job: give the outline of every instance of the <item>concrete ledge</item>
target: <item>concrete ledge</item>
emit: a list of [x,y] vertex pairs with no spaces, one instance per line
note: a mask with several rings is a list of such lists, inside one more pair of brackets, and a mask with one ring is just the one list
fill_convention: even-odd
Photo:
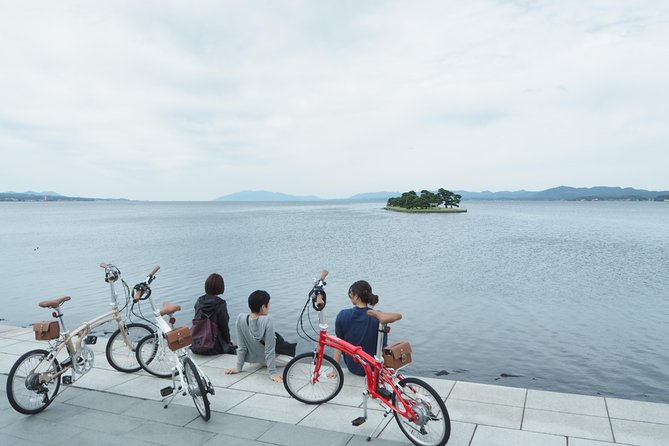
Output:
[[[235,365],[235,356],[193,356],[211,378],[217,394],[210,397],[212,416],[209,422],[202,421],[189,398],[177,396],[167,410],[163,408],[159,391],[168,382],[143,372],[128,374],[117,372],[107,364],[104,354],[105,340],[101,338],[94,347],[95,368],[71,386],[61,386],[61,392],[51,406],[37,416],[23,416],[9,406],[5,390],[7,374],[18,357],[31,349],[44,348],[45,344],[34,341],[31,329],[0,325],[0,445],[60,443],[77,437],[78,444],[126,446],[160,444],[292,445],[368,445],[365,439],[382,419],[376,445],[411,445],[401,432],[392,416],[384,418],[382,408],[370,399],[368,422],[358,427],[352,427],[351,420],[362,415],[362,395],[364,380],[345,371],[343,390],[332,402],[320,405],[305,405],[289,397],[283,386],[268,379],[267,370],[256,365],[246,365],[242,374],[225,376],[224,370]],[[669,445],[669,405],[611,398],[568,394],[430,378],[424,378],[445,400],[452,422],[452,434],[448,445],[465,446],[511,445],[584,446],[628,445],[643,446]]]

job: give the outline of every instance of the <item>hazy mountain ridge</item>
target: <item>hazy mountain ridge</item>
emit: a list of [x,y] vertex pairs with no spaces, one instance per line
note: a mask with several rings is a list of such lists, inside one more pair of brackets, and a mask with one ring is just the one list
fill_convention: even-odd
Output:
[[[557,201],[561,200],[582,201],[616,200],[625,201],[669,201],[669,191],[653,191],[628,187],[624,188],[619,187],[599,186],[587,188],[577,188],[566,186],[560,186],[540,191],[529,191],[525,190],[511,191],[489,191],[475,192],[460,190],[453,191],[461,196],[463,200],[522,200],[545,201]],[[219,197],[212,201],[236,202],[327,201],[384,201],[392,197],[400,196],[402,192],[390,192],[386,191],[359,193],[347,198],[333,199],[324,199],[314,195],[293,195],[276,192],[258,190],[254,191],[247,190]],[[113,199],[78,197],[68,197],[52,191],[38,192],[29,191],[23,192],[0,192],[0,201],[130,201],[123,198]]]

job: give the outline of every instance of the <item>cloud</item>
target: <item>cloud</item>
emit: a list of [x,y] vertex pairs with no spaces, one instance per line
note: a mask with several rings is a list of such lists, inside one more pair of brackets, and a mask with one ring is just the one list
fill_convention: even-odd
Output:
[[661,166],[667,164],[666,93],[667,64],[661,56],[666,51],[668,7],[661,1],[619,2],[439,2],[337,2],[299,1],[283,3],[247,2],[26,2],[5,2],[0,20],[0,95],[0,152],[0,190],[56,190],[62,194],[157,199],[209,199],[246,188],[338,198],[366,191],[447,187],[457,189],[541,189],[561,184],[580,185],[606,184],[669,189]]

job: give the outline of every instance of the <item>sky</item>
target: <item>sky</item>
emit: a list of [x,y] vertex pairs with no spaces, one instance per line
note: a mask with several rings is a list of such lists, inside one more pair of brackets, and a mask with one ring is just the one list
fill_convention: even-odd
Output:
[[614,186],[669,190],[669,2],[664,0],[464,1],[315,1],[66,1],[0,0],[0,191],[52,191],[71,196],[157,200],[209,200],[243,190],[261,190],[341,199],[362,192],[438,189],[478,191],[541,190],[562,185],[578,187]]

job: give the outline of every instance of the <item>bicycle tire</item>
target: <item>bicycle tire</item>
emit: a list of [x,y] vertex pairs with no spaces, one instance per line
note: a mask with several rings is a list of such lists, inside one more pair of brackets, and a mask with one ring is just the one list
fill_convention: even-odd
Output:
[[176,353],[170,350],[165,339],[161,336],[159,339],[158,334],[154,334],[144,338],[137,344],[136,355],[137,360],[143,370],[159,378],[170,378],[176,363]]
[[[47,350],[39,349],[27,352],[23,355],[15,362],[10,371],[7,379],[6,388],[7,395],[10,405],[17,411],[23,414],[35,414],[40,412],[50,405],[58,393],[61,380],[60,375],[53,379],[50,384],[43,383],[31,385],[28,380],[32,375],[31,381],[34,383],[36,378],[35,372],[42,364],[47,366],[39,370],[40,374],[45,372],[56,373],[60,371],[61,367],[55,358],[50,370],[44,359],[50,354]],[[30,384],[32,389],[28,387]]]
[[[450,418],[444,402],[435,390],[424,381],[413,377],[401,379],[399,385],[403,390],[403,397],[412,407],[419,417],[423,419],[422,428],[424,432],[421,432],[421,419],[418,424],[405,418],[396,410],[394,414],[400,429],[411,442],[419,446],[443,446],[448,442],[451,430]],[[397,400],[397,394],[393,394],[393,404],[396,408],[400,404]],[[437,429],[435,435],[433,429],[428,430],[427,426],[433,426]],[[412,395],[420,395],[419,399]],[[433,411],[438,407],[438,413]],[[436,426],[443,427],[440,429]]]
[[193,361],[189,356],[183,359],[183,365],[184,377],[186,382],[188,394],[192,397],[196,407],[201,417],[207,422],[210,418],[210,404],[207,395],[207,389],[199,372]]
[[[303,403],[310,404],[319,404],[329,401],[338,395],[342,388],[343,384],[343,373],[340,365],[330,356],[323,354],[320,369],[317,373],[316,379],[314,380],[316,361],[316,354],[313,352],[309,353],[305,353],[295,356],[286,366],[284,370],[283,377],[284,386],[287,392],[294,398]],[[337,374],[332,378],[326,376],[333,371]]]
[[127,335],[133,344],[133,349],[128,348],[121,334],[121,329],[117,329],[110,337],[107,343],[105,351],[107,360],[112,367],[120,372],[131,373],[141,370],[141,366],[137,361],[135,352],[138,341],[149,335],[153,334],[154,330],[149,326],[145,324],[135,323],[125,324]]

